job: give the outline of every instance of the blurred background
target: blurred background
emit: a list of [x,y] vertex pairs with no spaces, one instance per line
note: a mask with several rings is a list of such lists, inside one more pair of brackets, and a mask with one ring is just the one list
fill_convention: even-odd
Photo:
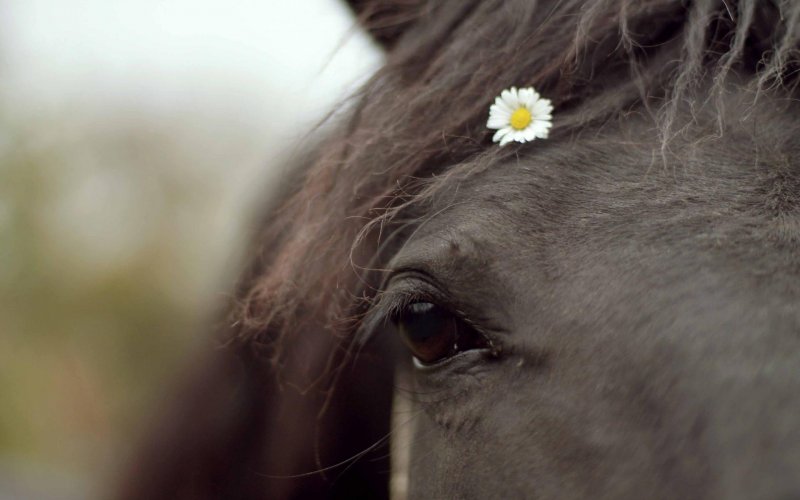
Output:
[[321,133],[313,127],[380,64],[380,53],[357,28],[348,10],[335,0],[239,0],[0,0],[0,475],[0,499],[78,499],[103,497],[168,383],[207,331],[202,327],[227,292],[241,263],[242,248],[259,204],[269,194],[288,158],[301,151],[308,136]]

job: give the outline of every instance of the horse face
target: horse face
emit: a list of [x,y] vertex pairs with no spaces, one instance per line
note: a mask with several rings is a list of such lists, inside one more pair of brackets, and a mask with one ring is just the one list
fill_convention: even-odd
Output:
[[[654,127],[644,116],[598,130],[587,140],[564,140],[531,144],[534,153],[497,164],[448,188],[392,260],[382,300],[392,301],[394,295],[412,295],[392,318],[397,335],[404,336],[417,357],[399,397],[413,399],[413,412],[398,415],[394,426],[412,428],[409,461],[410,498],[703,498],[785,498],[799,494],[800,446],[800,370],[797,249],[800,176],[793,158],[800,158],[800,142],[795,135],[797,106],[761,104],[759,111],[729,127],[720,139],[697,144],[687,138],[662,157]],[[753,98],[740,93],[731,102]]]

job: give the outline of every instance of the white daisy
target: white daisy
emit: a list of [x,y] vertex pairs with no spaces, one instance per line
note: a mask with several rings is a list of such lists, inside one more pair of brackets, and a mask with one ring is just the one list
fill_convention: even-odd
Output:
[[524,143],[539,138],[547,138],[552,122],[552,115],[553,107],[550,100],[542,98],[535,89],[531,87],[519,89],[513,87],[502,91],[490,108],[489,117],[487,124],[488,128],[497,130],[493,137],[493,142],[499,142],[501,147],[513,141]]

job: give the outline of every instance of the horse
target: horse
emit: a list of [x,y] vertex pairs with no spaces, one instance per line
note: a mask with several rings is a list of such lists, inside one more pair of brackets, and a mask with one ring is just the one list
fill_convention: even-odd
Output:
[[[309,141],[277,199],[267,203],[250,259],[219,322],[220,347],[197,362],[144,442],[120,487],[120,498],[610,498],[784,499],[800,497],[800,125],[800,1],[784,0],[356,0],[348,3],[385,55],[385,63],[343,107],[322,139]],[[552,109],[547,136],[500,146],[486,121],[496,97],[511,87],[537,93]]]

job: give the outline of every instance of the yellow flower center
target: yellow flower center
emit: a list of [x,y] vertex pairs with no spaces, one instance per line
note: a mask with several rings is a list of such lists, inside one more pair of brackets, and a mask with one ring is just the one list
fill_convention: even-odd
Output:
[[510,123],[513,128],[517,130],[523,130],[531,123],[532,117],[530,112],[526,107],[522,107],[515,110],[511,117]]

